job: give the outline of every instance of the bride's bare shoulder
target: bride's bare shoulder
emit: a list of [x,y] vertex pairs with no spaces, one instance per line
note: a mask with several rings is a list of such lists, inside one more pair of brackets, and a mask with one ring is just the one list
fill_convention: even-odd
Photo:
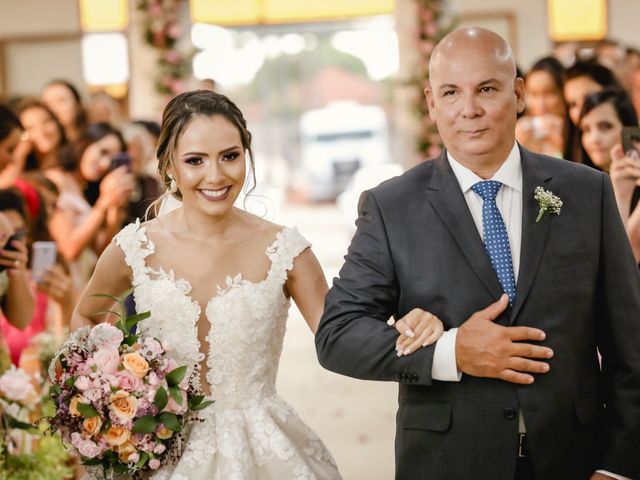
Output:
[[283,226],[272,222],[247,212],[242,212],[242,227],[246,234],[268,238],[274,238],[279,232],[283,230]]

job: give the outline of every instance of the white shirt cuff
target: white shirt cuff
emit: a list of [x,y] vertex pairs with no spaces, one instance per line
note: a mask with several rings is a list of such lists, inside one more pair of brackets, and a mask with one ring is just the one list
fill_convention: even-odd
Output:
[[616,480],[632,480],[631,478],[622,476],[621,475],[617,475],[613,473],[609,472],[605,470],[596,470],[597,473],[599,473],[610,476],[611,477]]
[[432,380],[459,382],[463,373],[458,371],[455,352],[456,339],[458,328],[453,328],[445,332],[436,343],[434,353],[432,367]]

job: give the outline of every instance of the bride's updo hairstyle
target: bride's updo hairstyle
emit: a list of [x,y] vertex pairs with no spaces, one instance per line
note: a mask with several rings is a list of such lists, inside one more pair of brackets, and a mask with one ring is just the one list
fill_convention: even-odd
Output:
[[245,154],[248,154],[252,183],[248,193],[255,188],[256,181],[255,176],[253,153],[251,147],[251,134],[247,128],[246,121],[240,109],[226,96],[209,90],[197,90],[183,93],[173,98],[166,106],[163,113],[157,149],[158,171],[167,191],[159,200],[168,195],[172,195],[179,199],[183,198],[179,190],[171,190],[171,179],[169,175],[169,168],[173,165],[175,153],[179,140],[192,120],[198,116],[211,117],[217,115],[223,116],[238,129]]

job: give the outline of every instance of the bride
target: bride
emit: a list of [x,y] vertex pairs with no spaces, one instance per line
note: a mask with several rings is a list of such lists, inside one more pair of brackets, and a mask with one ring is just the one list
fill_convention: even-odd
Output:
[[178,362],[197,366],[196,371],[201,390],[216,402],[198,414],[204,421],[191,423],[184,433],[186,442],[183,454],[176,464],[164,466],[152,478],[180,480],[313,479],[341,479],[333,458],[319,438],[305,425],[289,405],[276,394],[275,384],[290,299],[295,301],[310,329],[315,333],[322,311],[327,285],[318,262],[307,242],[295,228],[283,228],[232,206],[245,183],[245,154],[253,171],[250,135],[241,111],[225,96],[209,91],[193,91],[175,97],[164,110],[158,148],[159,170],[172,195],[183,201],[179,208],[148,222],[125,226],[104,252],[74,314],[75,325],[99,321],[93,313],[110,309],[106,299],[91,296],[97,293],[119,295],[133,284],[137,311],[150,311],[152,316],[138,325],[142,332],[168,341]]

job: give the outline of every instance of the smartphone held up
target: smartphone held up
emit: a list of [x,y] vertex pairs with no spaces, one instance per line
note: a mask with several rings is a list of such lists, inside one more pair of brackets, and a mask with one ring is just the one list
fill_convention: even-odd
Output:
[[45,272],[52,268],[56,264],[57,254],[57,250],[55,242],[51,241],[38,241],[33,243],[32,250],[31,270],[33,278],[37,281],[41,280]]
[[635,150],[640,157],[640,127],[623,127],[621,133],[621,137],[623,149],[625,153]]

